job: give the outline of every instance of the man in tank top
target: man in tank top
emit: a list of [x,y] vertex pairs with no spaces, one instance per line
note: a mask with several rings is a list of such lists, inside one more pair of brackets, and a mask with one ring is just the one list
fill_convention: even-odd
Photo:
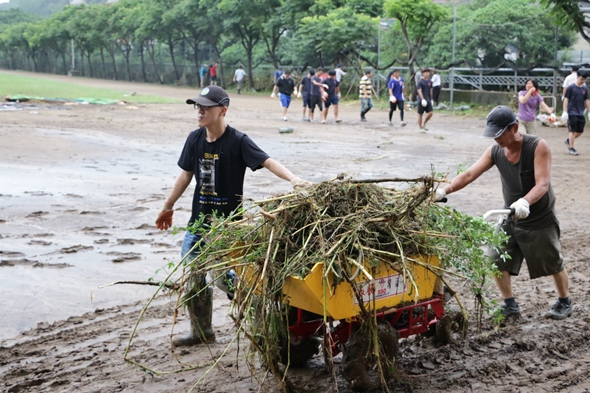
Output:
[[[489,147],[475,164],[452,180],[449,185],[436,191],[435,200],[442,200],[446,195],[460,190],[477,179],[481,175],[495,165],[500,173],[505,207],[513,209],[514,213],[500,225],[510,238],[501,250],[489,250],[488,254],[495,262],[501,273],[496,282],[504,302],[501,311],[505,317],[519,314],[520,310],[512,292],[511,277],[519,274],[521,264],[525,259],[531,280],[549,275],[553,277],[558,295],[558,299],[546,316],[555,319],[564,319],[572,314],[572,306],[569,297],[569,283],[561,252],[559,224],[554,212],[555,198],[550,182],[551,152],[546,141],[533,135],[524,135],[518,132],[518,122],[512,110],[505,106],[497,106],[488,115],[484,136],[494,138],[496,144]],[[501,258],[504,251],[510,255],[510,259]]]

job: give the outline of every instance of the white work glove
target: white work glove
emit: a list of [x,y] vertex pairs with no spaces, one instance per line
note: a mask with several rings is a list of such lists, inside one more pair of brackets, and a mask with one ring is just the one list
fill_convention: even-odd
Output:
[[424,107],[428,106],[427,105],[427,101],[424,99],[421,100],[421,105]]
[[294,189],[296,190],[308,187],[312,185],[313,185],[313,183],[302,179],[298,177],[295,177],[291,179],[290,182]]
[[434,104],[432,100],[431,99],[430,103],[433,108],[434,106]]
[[270,97],[273,98],[277,97],[276,96],[275,93],[271,93]]
[[567,112],[563,112],[561,116],[561,121],[563,122],[567,122],[569,117]]
[[520,198],[509,207],[514,210],[514,217],[518,219],[524,219],[528,217],[530,213],[529,204],[529,202],[523,198]]
[[338,93],[338,98],[340,101],[341,97],[341,93]]
[[326,84],[321,85],[325,88],[323,89],[329,89],[329,86]]
[[551,123],[555,122],[556,121],[556,117],[555,113],[551,113],[549,117]]
[[441,201],[446,197],[446,193],[443,188],[438,188],[435,192],[434,201],[437,202]]
[[391,103],[395,103],[397,102],[397,98],[396,100],[395,96],[391,95],[390,97],[390,101]]
[[302,96],[300,92],[298,92],[296,97],[298,98],[302,98],[300,97]]

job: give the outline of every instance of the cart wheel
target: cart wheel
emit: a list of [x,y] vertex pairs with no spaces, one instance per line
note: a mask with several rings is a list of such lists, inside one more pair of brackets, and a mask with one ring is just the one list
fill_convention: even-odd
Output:
[[461,312],[456,312],[452,315],[448,314],[442,317],[436,324],[436,337],[438,342],[444,345],[455,342],[456,340],[464,337],[467,329],[467,322],[464,316]]
[[399,351],[398,336],[397,331],[387,322],[377,324],[377,334],[379,345],[380,356],[377,358],[372,351],[368,334],[365,330],[360,329],[354,332],[346,343],[341,368],[343,376],[347,381],[351,389],[358,392],[370,391],[382,387],[382,380],[379,368],[383,371],[383,377],[386,382],[394,375],[396,362],[399,355]]
[[284,341],[279,352],[280,356],[280,362],[286,365],[289,364],[290,367],[301,367],[305,365],[307,361],[319,352],[319,346],[321,341],[318,337],[312,336],[304,337],[297,343],[292,333],[290,342]]

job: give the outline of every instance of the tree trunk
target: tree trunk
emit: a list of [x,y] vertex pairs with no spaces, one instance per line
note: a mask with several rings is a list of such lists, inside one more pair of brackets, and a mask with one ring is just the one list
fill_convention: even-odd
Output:
[[148,45],[148,53],[152,61],[153,67],[154,67],[154,71],[157,76],[160,83],[161,84],[165,83],[164,82],[162,75],[159,73],[157,65],[155,61],[155,49],[151,43],[149,45],[151,46],[151,50],[150,50]]
[[142,74],[144,82],[148,82],[145,65],[144,56],[144,47],[143,42],[140,47],[140,51],[141,67]]
[[62,59],[62,63],[64,75],[67,75],[67,66],[65,56],[65,52],[62,52],[61,55]]
[[90,77],[93,77],[93,70],[91,61],[91,57],[92,53],[91,52],[87,52],[87,59],[89,67]]
[[104,54],[104,49],[102,48],[100,48],[101,64],[102,69],[101,70],[101,74],[103,79],[106,79],[106,70]]
[[247,53],[247,62],[248,72],[249,84],[252,91],[254,91],[255,90],[254,85],[253,73],[252,68],[252,54],[253,46],[249,44],[247,48],[245,48]]
[[[198,39],[194,38],[194,43],[193,47],[194,53],[194,61],[196,72],[197,82],[197,86],[200,86],[200,70],[198,52],[199,43]],[[220,69],[222,66],[222,62],[220,62]]]
[[111,56],[113,68],[114,74],[114,80],[118,80],[118,75],[116,61],[114,53],[114,51],[109,51],[110,56]]
[[131,79],[130,60],[130,54],[131,50],[130,49],[126,49],[125,53],[124,51],[124,55],[126,62],[127,76],[127,80],[129,81],[133,80]]
[[169,52],[170,52],[172,64],[173,64],[174,72],[175,72],[176,82],[179,82],[180,78],[179,71],[178,71],[174,56],[174,45],[173,40],[169,39],[168,40]]

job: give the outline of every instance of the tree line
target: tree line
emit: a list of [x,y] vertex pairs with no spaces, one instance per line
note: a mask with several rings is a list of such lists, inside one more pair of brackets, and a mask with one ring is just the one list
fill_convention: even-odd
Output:
[[[219,62],[219,74],[224,80],[224,67],[244,65],[251,88],[255,89],[253,69],[263,64],[275,67],[329,67],[341,62],[361,76],[364,66],[384,70],[394,66],[408,66],[411,74],[419,65],[444,69],[462,64],[474,67],[496,67],[507,66],[522,69],[544,66],[555,67],[555,51],[572,46],[578,26],[571,15],[557,8],[562,2],[523,0],[477,0],[455,7],[437,4],[428,0],[122,0],[116,3],[68,6],[46,17],[41,18],[14,8],[0,12],[0,64],[7,68],[59,73],[68,72],[73,44],[82,75],[149,81],[182,83],[185,78],[180,63],[190,62],[197,71],[203,63]],[[162,59],[171,64],[172,71],[169,77],[162,68]],[[454,34],[456,51],[453,62],[451,46]],[[196,71],[190,80],[198,84],[200,77]],[[140,63],[139,72],[132,72],[133,63]]]

